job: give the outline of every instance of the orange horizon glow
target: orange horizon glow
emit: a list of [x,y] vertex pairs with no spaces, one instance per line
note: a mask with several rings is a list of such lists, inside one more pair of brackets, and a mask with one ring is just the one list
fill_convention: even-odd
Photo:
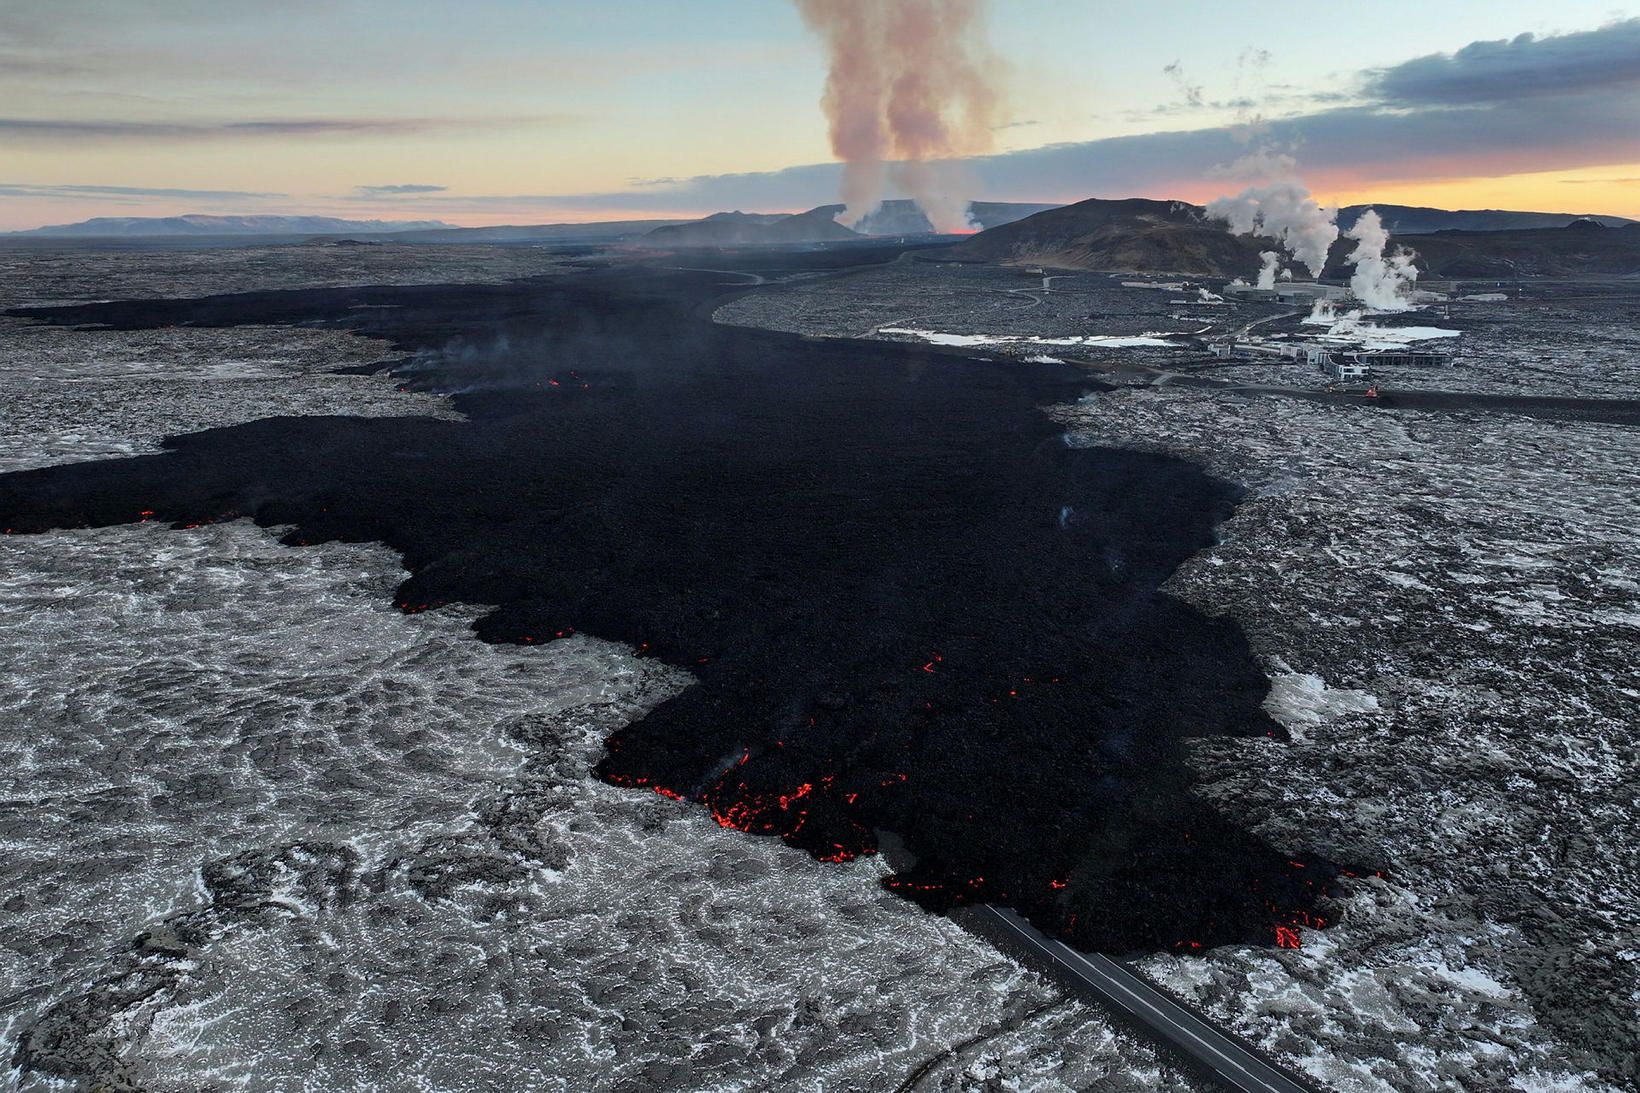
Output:
[[[0,231],[76,222],[95,217],[209,215],[317,215],[359,220],[438,220],[460,227],[589,223],[648,220],[690,220],[727,210],[705,203],[691,207],[556,209],[538,204],[463,209],[463,195],[452,193],[435,202],[382,200],[362,202],[320,197],[308,200],[297,197],[230,208],[192,199],[147,200],[127,202],[49,198],[9,198]],[[1528,173],[1387,181],[1355,179],[1335,173],[1320,172],[1306,177],[1319,202],[1338,206],[1379,203],[1455,209],[1491,209],[1618,216],[1640,220],[1640,163]],[[1140,196],[1205,203],[1228,192],[1224,182],[1204,179],[1185,182],[1140,194],[1054,195],[980,195],[980,200],[1076,202],[1090,196],[1113,197]],[[750,209],[745,211],[799,213],[813,205]]]

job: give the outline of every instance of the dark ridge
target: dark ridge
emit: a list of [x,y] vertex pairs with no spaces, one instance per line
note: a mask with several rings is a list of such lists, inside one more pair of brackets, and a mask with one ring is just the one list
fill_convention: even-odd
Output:
[[[1278,852],[1195,798],[1182,752],[1189,737],[1279,734],[1261,708],[1267,685],[1238,630],[1159,591],[1180,563],[1210,543],[1238,493],[1182,460],[1111,449],[1072,449],[1039,408],[1090,386],[1070,367],[989,362],[903,344],[820,340],[714,325],[700,317],[724,290],[719,276],[626,267],[531,283],[257,293],[197,300],[137,301],[28,312],[47,321],[135,328],[170,324],[335,323],[385,338],[412,359],[394,368],[401,381],[452,392],[470,420],[279,418],[172,439],[163,454],[0,476],[0,528],[22,532],[153,519],[188,524],[250,515],[261,525],[293,525],[286,542],[380,541],[401,552],[410,574],[396,595],[407,612],[458,601],[492,606],[476,628],[486,641],[532,643],[579,631],[624,642],[694,672],[701,682],[613,738],[599,772],[607,781],[702,803],[722,825],[782,838],[824,860],[849,860],[893,832],[914,859],[886,885],[936,910],[977,899],[1013,904],[1044,928],[1105,951],[1298,942],[1302,927],[1326,925],[1335,867]],[[839,267],[881,252],[781,256],[787,266]]]

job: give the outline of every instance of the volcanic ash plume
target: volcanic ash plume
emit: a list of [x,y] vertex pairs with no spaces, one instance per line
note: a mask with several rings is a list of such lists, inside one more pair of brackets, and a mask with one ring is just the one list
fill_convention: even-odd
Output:
[[829,119],[832,150],[844,163],[843,198],[848,208],[838,220],[851,228],[879,207],[890,179],[907,192],[940,233],[969,230],[969,199],[963,171],[949,159],[988,150],[999,99],[991,76],[996,64],[977,32],[984,0],[795,0],[805,23],[825,40],[831,65],[822,104]]
[[1362,304],[1379,311],[1405,311],[1411,309],[1411,291],[1419,272],[1414,264],[1415,253],[1399,245],[1393,253],[1385,254],[1391,237],[1374,209],[1366,210],[1345,235],[1358,242],[1348,259],[1355,267],[1350,284],[1351,291]]
[[1234,177],[1259,179],[1235,196],[1219,198],[1206,206],[1208,216],[1228,222],[1231,233],[1268,236],[1278,239],[1293,258],[1307,267],[1313,277],[1320,277],[1331,245],[1338,237],[1335,210],[1322,208],[1301,181],[1293,175],[1294,163],[1290,157],[1261,151],[1247,155],[1222,173]]

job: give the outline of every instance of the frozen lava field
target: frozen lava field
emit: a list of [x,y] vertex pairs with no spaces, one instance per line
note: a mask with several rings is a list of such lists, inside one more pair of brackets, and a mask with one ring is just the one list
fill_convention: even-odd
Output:
[[[1136,956],[1146,974],[1330,1089],[1619,1089],[1635,1082],[1636,892],[1636,447],[1633,427],[1486,413],[1411,413],[1093,380],[1077,365],[984,361],[911,342],[853,343],[709,324],[710,313],[881,276],[864,253],[763,256],[771,287],[620,261],[579,268],[542,251],[270,248],[278,277],[231,279],[247,252],[200,252],[74,280],[72,266],[133,256],[5,255],[5,341],[0,493],[3,655],[4,1049],[17,1087],[743,1089],[1195,1088],[1166,1057],[936,911],[974,899],[1006,902],[1087,947]],[[1143,336],[1136,316],[1083,334]],[[938,328],[904,313],[876,325]]]

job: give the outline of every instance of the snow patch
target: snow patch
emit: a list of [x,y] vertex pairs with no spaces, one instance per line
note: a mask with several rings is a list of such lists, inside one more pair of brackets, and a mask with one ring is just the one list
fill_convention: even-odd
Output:
[[1317,726],[1349,714],[1376,712],[1380,707],[1377,698],[1368,692],[1360,690],[1328,687],[1320,675],[1287,671],[1280,671],[1271,676],[1271,689],[1263,704],[1266,712],[1295,734],[1306,728]]
[[1148,347],[1176,348],[1175,343],[1164,340],[1165,334],[1151,331],[1139,336],[1102,335],[1073,336],[1054,338],[1026,335],[957,334],[902,327],[881,327],[877,332],[881,334],[897,334],[919,338],[931,344],[957,347],[1008,344],[1107,347],[1111,348]]

